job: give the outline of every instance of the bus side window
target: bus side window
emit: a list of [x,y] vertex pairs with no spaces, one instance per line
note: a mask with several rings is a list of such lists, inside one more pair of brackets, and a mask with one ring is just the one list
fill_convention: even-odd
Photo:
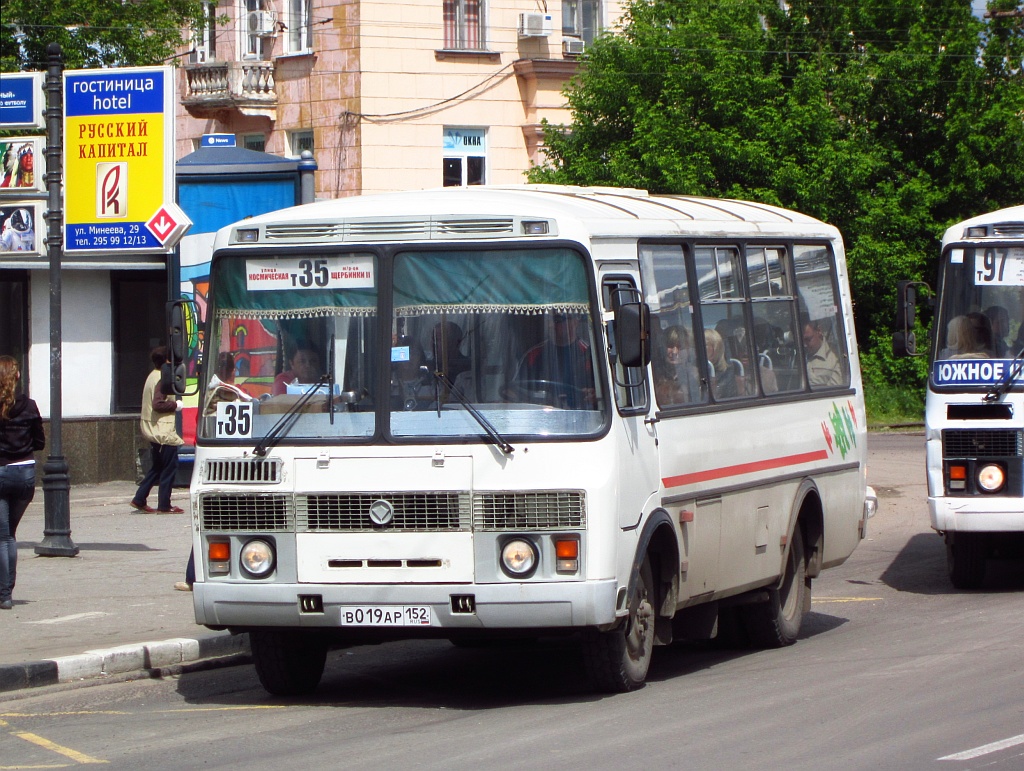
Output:
[[798,245],[794,246],[794,260],[799,302],[801,335],[807,378],[812,390],[845,386],[850,382],[849,362],[841,316],[841,309],[833,281],[835,273],[827,247],[823,245]]
[[797,321],[792,266],[788,251],[783,247],[752,247],[746,249],[747,270],[754,323],[754,341],[762,392],[766,394],[802,391],[805,383],[804,372],[798,353],[800,330]]
[[666,409],[706,403],[708,399],[708,376],[703,354],[703,339],[698,339],[701,330],[696,329],[686,257],[683,246],[679,244],[643,244],[640,248],[641,263],[644,274],[645,289],[651,305],[652,347],[652,372],[654,392],[659,408]]

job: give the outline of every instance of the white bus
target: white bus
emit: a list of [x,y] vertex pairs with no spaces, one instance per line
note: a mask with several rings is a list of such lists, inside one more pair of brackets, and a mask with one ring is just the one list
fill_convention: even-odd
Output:
[[[1024,549],[1024,443],[1020,417],[1024,412],[1021,371],[1024,345],[1024,205],[971,218],[948,228],[942,241],[925,415],[928,500],[932,528],[945,537],[949,577],[956,588],[977,589],[983,585],[989,557],[1022,556]],[[915,282],[902,282],[897,334],[894,339],[897,354],[916,353],[913,335]]]
[[198,624],[247,632],[260,681],[273,694],[306,692],[318,686],[329,646],[414,637],[442,637],[463,645],[496,638],[574,634],[597,688],[623,692],[643,685],[654,646],[680,639],[708,639],[727,629],[750,644],[772,647],[794,643],[811,602],[811,578],[847,559],[863,536],[874,501],[866,485],[866,421],[842,241],[836,229],[804,215],[756,203],[649,195],[638,190],[515,186],[442,189],[332,200],[263,215],[224,228],[217,234],[206,301],[201,404],[191,499],[197,572],[193,600]]

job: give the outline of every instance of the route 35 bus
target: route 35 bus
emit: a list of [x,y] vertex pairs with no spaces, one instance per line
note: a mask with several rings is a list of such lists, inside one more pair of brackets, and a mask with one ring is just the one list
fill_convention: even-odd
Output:
[[[925,414],[928,503],[932,528],[945,538],[949,577],[956,588],[978,589],[984,584],[988,558],[1024,556],[1024,450],[1022,375],[1024,352],[1024,205],[1000,210],[954,224],[946,230],[942,242]],[[900,282],[894,353],[905,355],[917,353],[913,330],[918,282]]]
[[[330,646],[436,636],[464,645],[496,638],[574,635],[596,688],[625,692],[644,684],[654,645],[719,636],[768,648],[793,644],[811,602],[811,578],[847,559],[862,538],[876,501],[866,484],[865,411],[841,237],[836,229],[806,216],[758,203],[651,195],[639,190],[537,186],[481,187],[375,195],[320,202],[247,219],[218,232],[212,258],[204,335],[201,406],[191,498],[197,571],[193,602],[198,624],[248,633],[259,680],[273,694],[305,693],[318,686]],[[243,394],[223,399],[225,377]],[[212,380],[217,362],[230,361],[229,371]]]

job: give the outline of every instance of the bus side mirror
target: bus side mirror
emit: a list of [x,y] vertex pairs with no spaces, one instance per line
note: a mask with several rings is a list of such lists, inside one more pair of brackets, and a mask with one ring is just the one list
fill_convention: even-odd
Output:
[[928,286],[922,282],[908,281],[898,281],[897,286],[897,302],[895,326],[893,337],[893,352],[895,356],[913,356],[918,354],[914,329],[917,313],[917,286]]
[[642,367],[647,365],[651,359],[650,342],[650,308],[646,303],[638,301],[620,303],[615,313],[615,343],[620,364],[625,367]]
[[169,360],[166,374],[162,373],[165,385],[170,385],[175,394],[182,395],[186,393],[186,371],[185,360],[187,352],[187,337],[185,313],[184,307],[187,301],[176,301],[167,304],[168,348]]

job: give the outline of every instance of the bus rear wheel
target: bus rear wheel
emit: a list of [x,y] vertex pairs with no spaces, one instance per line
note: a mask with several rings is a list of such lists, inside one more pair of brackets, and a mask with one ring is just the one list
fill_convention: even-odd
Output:
[[276,696],[291,696],[311,693],[319,684],[325,665],[328,642],[325,636],[309,632],[278,630],[254,630],[249,632],[250,648],[258,677],[265,690]]
[[794,643],[799,633],[805,609],[809,605],[810,593],[810,580],[806,575],[806,567],[802,534],[798,527],[793,536],[784,574],[781,583],[768,589],[768,601],[741,607],[746,631],[751,643],[757,647],[768,648],[784,647]]
[[584,636],[584,659],[590,680],[598,690],[611,693],[633,691],[643,686],[648,672],[654,644],[655,616],[652,570],[649,560],[645,558],[628,603],[629,614],[615,629],[604,632],[591,630]]
[[961,590],[976,590],[982,587],[986,571],[987,547],[984,533],[975,533],[959,532],[954,535],[950,534],[946,535],[947,567],[950,580],[954,587]]

